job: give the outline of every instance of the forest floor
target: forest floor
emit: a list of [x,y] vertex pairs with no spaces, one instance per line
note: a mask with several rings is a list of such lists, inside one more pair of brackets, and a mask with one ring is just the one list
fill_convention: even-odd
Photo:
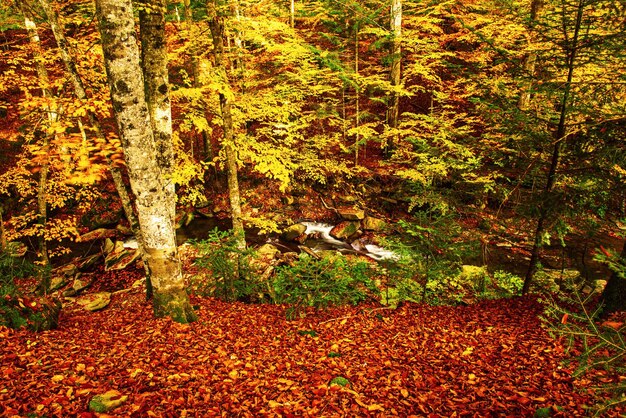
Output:
[[[557,417],[589,416],[586,407],[598,401],[591,396],[594,381],[586,379],[573,380],[563,361],[568,357],[562,342],[551,338],[539,318],[543,306],[532,297],[485,301],[468,306],[448,307],[407,303],[394,310],[371,304],[308,312],[305,318],[288,321],[285,315],[286,306],[227,303],[215,299],[193,297],[199,320],[187,326],[165,319],[155,319],[141,287],[113,295],[111,304],[102,311],[88,312],[73,304],[63,308],[58,329],[40,333],[0,328],[0,416],[73,416],[92,417],[87,405],[94,396],[114,389],[127,399],[108,416],[305,416],[320,417],[343,416],[533,416],[539,411]],[[129,284],[142,275],[140,270],[119,272],[116,280]],[[347,378],[347,386],[329,384],[336,377]]]

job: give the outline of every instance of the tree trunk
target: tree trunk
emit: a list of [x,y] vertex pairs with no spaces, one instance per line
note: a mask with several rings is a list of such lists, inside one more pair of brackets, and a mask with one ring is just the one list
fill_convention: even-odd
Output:
[[[233,231],[236,241],[237,248],[242,251],[246,249],[245,235],[243,226],[238,179],[238,172],[235,145],[234,142],[234,132],[231,108],[231,100],[227,95],[220,93],[220,101],[223,123],[224,137],[224,141],[223,145],[226,156],[226,162],[228,173],[228,184]],[[207,2],[207,9],[210,28],[214,46],[215,67],[221,82],[225,88],[230,88],[230,84],[226,72],[223,60],[224,47],[223,43],[224,31],[223,19],[218,15],[215,3],[211,0]]]
[[128,168],[131,187],[136,197],[136,203],[141,233],[140,235],[153,287],[153,306],[155,317],[170,316],[173,320],[185,323],[195,320],[196,316],[191,306],[186,292],[176,245],[174,224],[171,217],[171,196],[166,191],[166,180],[160,167],[149,113],[145,98],[144,87],[133,17],[133,8],[130,0],[96,0],[96,9],[114,113]]
[[[529,108],[532,95],[533,81],[535,71],[537,56],[536,52],[529,52],[525,57],[523,63],[524,75],[528,77],[528,81],[525,85],[518,102],[518,108],[521,110],[526,110]],[[531,0],[530,23],[531,28],[536,22],[543,6],[543,0]],[[532,42],[532,34],[529,35],[531,44]]]
[[359,26],[358,21],[355,25],[355,56],[354,54],[355,62],[355,76],[357,80],[355,84],[355,126],[357,129],[355,139],[355,166],[359,166],[359,158],[360,136],[358,132],[358,129],[360,125],[360,115],[359,86],[358,82],[359,70]]
[[[626,277],[624,277],[625,272],[614,271],[610,277],[604,290],[601,297],[604,306],[602,316],[605,317],[615,312],[622,311],[626,311]],[[620,256],[619,264],[626,267],[626,243],[625,241]]]
[[6,251],[7,247],[7,242],[4,225],[3,220],[3,209],[1,205],[0,207],[0,253],[4,253]]
[[[47,0],[38,0],[47,18],[54,36],[67,72],[73,86],[76,97],[82,100],[88,100],[84,84],[77,69],[76,63],[69,50],[68,43],[65,37],[63,28],[58,21],[58,16]],[[136,236],[140,235],[138,221],[134,213],[132,202],[125,184],[123,180],[123,175],[121,170],[115,166],[107,155],[106,160],[115,186],[121,201],[124,212],[131,229]],[[102,143],[106,143],[107,141],[97,117],[92,111],[88,111],[88,117],[91,125],[94,129],[97,137]]]
[[164,175],[166,199],[169,205],[170,216],[173,223],[175,222],[175,206],[176,200],[175,185],[172,180],[174,157],[172,138],[172,127],[171,104],[169,94],[169,82],[167,66],[167,56],[165,30],[165,15],[167,4],[165,0],[151,0],[149,4],[139,12],[140,24],[140,31],[142,47],[142,60],[145,84],[146,99],[148,106],[157,154],[157,163],[162,169]]
[[[189,52],[192,70],[192,85],[195,89],[201,87],[200,76],[200,65],[198,55],[198,47],[197,43],[198,31],[194,23],[190,0],[184,0],[184,16],[187,28],[190,46]],[[210,137],[206,131],[202,130],[200,133],[202,138],[204,157],[205,162],[213,160],[214,155],[210,139]]]
[[[401,82],[401,50],[402,20],[402,0],[393,0],[391,7],[391,16],[390,27],[393,35],[392,52],[392,58],[390,72],[390,81],[392,86],[399,86]],[[394,92],[392,95],[388,113],[388,123],[391,128],[397,128],[398,124],[399,108],[399,94]],[[393,143],[388,145],[388,148],[393,148]]]
[[[25,2],[19,2],[20,7],[23,14],[25,25],[33,51],[33,59],[39,82],[42,96],[51,100],[46,110],[48,124],[52,124],[57,118],[57,110],[53,100],[53,95],[49,88],[49,79],[47,70],[44,65],[44,60],[41,51],[41,45],[36,26],[30,10]],[[48,157],[50,150],[50,135],[47,131],[42,134],[43,145],[41,150],[43,158],[39,174],[38,190],[37,194],[38,220],[43,229],[38,237],[40,261],[44,267],[48,267],[50,264],[45,236],[45,229],[47,221],[47,186],[49,167]],[[40,291],[45,292],[48,290],[48,279],[45,273],[39,286]]]
[[568,111],[569,99],[572,83],[576,56],[578,49],[578,41],[579,31],[581,27],[582,17],[585,4],[583,0],[579,0],[575,30],[572,39],[571,47],[567,59],[567,66],[568,72],[560,107],[560,115],[555,137],[551,162],[541,200],[537,227],[535,231],[534,241],[528,269],[525,278],[522,293],[524,295],[529,291],[531,283],[537,270],[543,244],[543,238],[550,211],[550,202],[557,175],[561,152],[561,147],[566,137],[566,120]]

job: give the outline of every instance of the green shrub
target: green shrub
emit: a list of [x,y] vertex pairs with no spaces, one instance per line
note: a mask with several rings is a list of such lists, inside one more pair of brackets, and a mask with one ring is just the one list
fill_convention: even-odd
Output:
[[331,305],[356,304],[378,294],[378,290],[372,278],[374,271],[369,263],[362,261],[351,261],[341,256],[335,257],[331,256],[318,259],[302,253],[295,264],[277,267],[273,282],[273,286],[276,303],[285,303],[291,305],[287,313],[288,317],[293,318],[306,307],[322,308]]
[[497,293],[499,297],[511,297],[520,295],[523,287],[524,279],[512,273],[504,271],[498,270],[493,273],[493,278],[497,285],[498,289]]
[[0,253],[0,326],[15,328],[27,327],[32,330],[36,331],[52,329],[57,326],[61,305],[58,301],[49,297],[26,297],[15,284],[15,279],[40,275],[41,269],[26,259],[15,257],[13,253],[14,248],[11,243],[7,251]]
[[194,264],[201,268],[201,273],[192,279],[190,291],[205,296],[212,296],[228,301],[255,301],[260,289],[260,284],[256,281],[249,264],[253,252],[250,248],[242,251],[237,247],[236,240],[231,231],[221,231],[213,229],[206,240],[191,242],[198,249],[198,257]]
[[598,404],[591,407],[590,415],[597,416],[604,414],[607,410],[626,403],[626,382],[622,378],[626,373],[626,325],[622,321],[602,321],[600,317],[602,306],[597,304],[597,294],[593,292],[586,296],[582,295],[575,283],[571,282],[568,287],[568,291],[560,292],[556,299],[544,295],[545,310],[542,319],[548,326],[553,336],[565,341],[567,352],[573,355],[567,362],[576,364],[573,374],[574,377],[581,377],[593,369],[602,369],[606,371],[606,375],[598,386],[592,387],[598,394],[608,394],[609,399],[603,396]]
[[[389,287],[396,289],[398,298],[406,297],[406,301],[421,301],[434,304],[449,303],[456,303],[464,297],[468,291],[458,279],[459,271],[463,259],[468,258],[477,251],[476,244],[464,242],[460,237],[461,229],[455,219],[448,215],[434,214],[426,210],[416,214],[413,222],[399,221],[396,226],[396,238],[387,240],[384,245],[399,255],[400,259],[396,261],[388,261],[386,267],[389,278]],[[421,288],[421,296],[417,293]]]

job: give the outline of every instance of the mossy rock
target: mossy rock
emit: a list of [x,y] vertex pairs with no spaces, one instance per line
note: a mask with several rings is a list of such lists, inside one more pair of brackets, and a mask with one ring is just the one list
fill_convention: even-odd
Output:
[[127,401],[128,397],[129,396],[123,395],[118,391],[114,390],[110,390],[103,394],[96,395],[90,400],[89,405],[89,411],[99,413],[105,413],[110,411],[120,406]]
[[351,385],[349,380],[346,378],[342,376],[337,376],[330,381],[329,386],[336,385],[343,387],[349,386]]
[[343,221],[337,225],[330,231],[330,235],[334,238],[339,239],[346,239],[356,234],[360,227],[360,223],[355,221]]
[[307,227],[305,225],[301,224],[295,224],[286,228],[282,233],[282,237],[287,241],[291,241],[295,240],[306,232]]

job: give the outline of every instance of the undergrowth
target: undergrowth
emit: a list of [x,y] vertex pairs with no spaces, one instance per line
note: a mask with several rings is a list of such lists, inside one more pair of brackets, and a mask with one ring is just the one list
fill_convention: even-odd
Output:
[[35,331],[49,329],[56,327],[60,310],[60,303],[48,297],[29,297],[15,283],[15,279],[41,275],[41,268],[29,261],[14,254],[14,248],[10,242],[8,248],[0,253],[0,326],[15,328],[27,327]]
[[278,268],[272,282],[276,303],[285,303],[290,305],[287,310],[287,318],[295,318],[307,307],[323,308],[332,305],[355,304],[378,296],[378,289],[373,279],[375,271],[368,262],[360,261],[352,261],[341,256],[329,256],[318,259],[302,253],[298,260],[292,265],[286,265]]
[[[590,411],[594,416],[599,416],[616,406],[626,404],[626,364],[626,327],[623,317],[614,320],[601,318],[603,305],[598,303],[598,295],[595,290],[584,296],[577,284],[571,281],[566,288],[555,297],[549,295],[543,300],[546,306],[542,319],[548,326],[554,337],[564,340],[567,352],[573,356],[567,361],[575,365],[573,376],[578,378],[590,373],[601,373],[603,383],[592,388],[599,394],[608,394],[608,399],[592,407]],[[609,262],[601,257],[595,257],[599,261],[604,261],[623,280],[626,273],[626,266],[618,262]]]

